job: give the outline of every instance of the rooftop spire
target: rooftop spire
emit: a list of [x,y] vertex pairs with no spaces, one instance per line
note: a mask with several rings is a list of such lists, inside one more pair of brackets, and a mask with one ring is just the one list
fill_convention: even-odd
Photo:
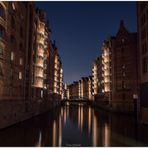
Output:
[[120,27],[124,27],[124,20],[120,20]]

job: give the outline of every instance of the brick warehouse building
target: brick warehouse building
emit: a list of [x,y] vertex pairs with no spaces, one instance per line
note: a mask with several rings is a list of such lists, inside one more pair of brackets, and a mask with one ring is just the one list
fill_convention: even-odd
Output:
[[[98,89],[99,87],[98,83],[99,84],[101,84],[100,91],[96,89],[95,100],[97,104],[102,106],[107,107],[113,110],[124,112],[133,112],[134,110],[134,101],[133,97],[138,95],[139,93],[139,81],[138,66],[139,68],[138,59],[137,34],[137,33],[133,32],[130,32],[125,28],[123,20],[122,22],[121,20],[120,25],[117,34],[104,41],[102,49],[103,51],[102,56],[102,60],[99,62],[95,62],[96,68],[96,77],[93,73],[94,77],[94,83]],[[100,78],[101,74],[102,72],[102,78],[101,76]],[[101,71],[100,75],[99,71]]]
[[31,3],[23,4],[25,3],[9,2],[1,2],[0,5],[1,9],[0,18],[0,33],[1,37],[0,48],[0,67],[1,71],[0,80],[0,87],[1,85],[0,93],[1,99],[7,100],[14,99],[20,99],[20,98],[24,99],[25,97],[25,69],[26,65],[25,61],[26,61],[25,55],[28,54],[26,50],[29,43],[28,42],[28,37],[27,35],[28,29],[26,26],[28,23],[28,17],[27,17]]
[[111,39],[111,45],[112,51],[111,49],[112,55],[112,68],[111,66],[112,72],[112,99],[111,103],[113,108],[126,112],[133,111],[134,109],[134,103],[133,96],[138,94],[139,90],[139,86],[138,69],[138,48],[136,42],[137,44],[137,33],[133,32],[130,32],[125,28],[123,20],[122,22],[121,20],[119,29],[115,37],[116,38]]
[[141,121],[144,123],[148,124],[148,2],[138,2],[137,5],[137,13],[138,27],[138,31],[139,49],[139,53],[140,71],[140,95],[141,113]]
[[0,128],[7,126],[25,119],[40,113],[47,110],[52,105],[55,100],[60,99],[63,91],[63,74],[62,63],[59,59],[60,63],[58,66],[59,72],[58,70],[57,86],[59,90],[56,95],[51,95],[55,93],[54,92],[54,82],[55,76],[53,72],[55,67],[54,58],[56,54],[59,57],[58,51],[55,50],[51,40],[50,39],[50,34],[51,32],[48,26],[49,26],[46,20],[45,13],[43,10],[37,9],[35,7],[35,2],[0,2],[0,66],[0,110],[1,114],[0,119]]

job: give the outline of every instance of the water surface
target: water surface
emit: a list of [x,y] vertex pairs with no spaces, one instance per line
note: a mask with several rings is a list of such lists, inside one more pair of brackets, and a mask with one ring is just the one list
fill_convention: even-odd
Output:
[[117,114],[112,114],[98,109],[94,109],[86,105],[79,104],[77,105],[64,105],[66,106],[56,108],[47,113],[41,115],[25,121],[14,125],[8,128],[4,129],[0,131],[0,146],[82,146],[140,146],[148,146],[148,127],[143,125],[139,126],[140,125],[135,124],[134,118],[130,116]]

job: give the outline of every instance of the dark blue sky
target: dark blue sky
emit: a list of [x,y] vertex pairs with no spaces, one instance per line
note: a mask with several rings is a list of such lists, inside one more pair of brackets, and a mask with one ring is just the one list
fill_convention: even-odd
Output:
[[83,76],[87,76],[91,74],[92,63],[95,58],[101,53],[101,47],[103,40],[112,35],[116,35],[119,25],[121,19],[124,19],[125,25],[129,31],[136,31],[137,26],[136,17],[136,2],[37,2],[38,7],[45,10],[47,14],[47,19],[49,19],[50,24],[52,31],[52,39],[55,39],[57,44],[62,61],[63,65],[64,73],[64,81],[68,83],[78,80]]

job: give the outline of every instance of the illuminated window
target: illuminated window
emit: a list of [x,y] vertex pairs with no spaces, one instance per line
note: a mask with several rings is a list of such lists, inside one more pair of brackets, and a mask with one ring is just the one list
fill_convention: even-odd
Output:
[[41,98],[43,98],[43,90],[41,90]]
[[121,40],[124,45],[125,40],[124,38]]
[[20,60],[20,65],[22,65],[23,61],[21,57]]
[[15,60],[14,59],[14,54],[15,53],[11,52],[11,61]]
[[125,69],[125,65],[124,66],[123,64],[122,69]]
[[19,72],[19,78],[21,81],[22,77],[22,72]]

